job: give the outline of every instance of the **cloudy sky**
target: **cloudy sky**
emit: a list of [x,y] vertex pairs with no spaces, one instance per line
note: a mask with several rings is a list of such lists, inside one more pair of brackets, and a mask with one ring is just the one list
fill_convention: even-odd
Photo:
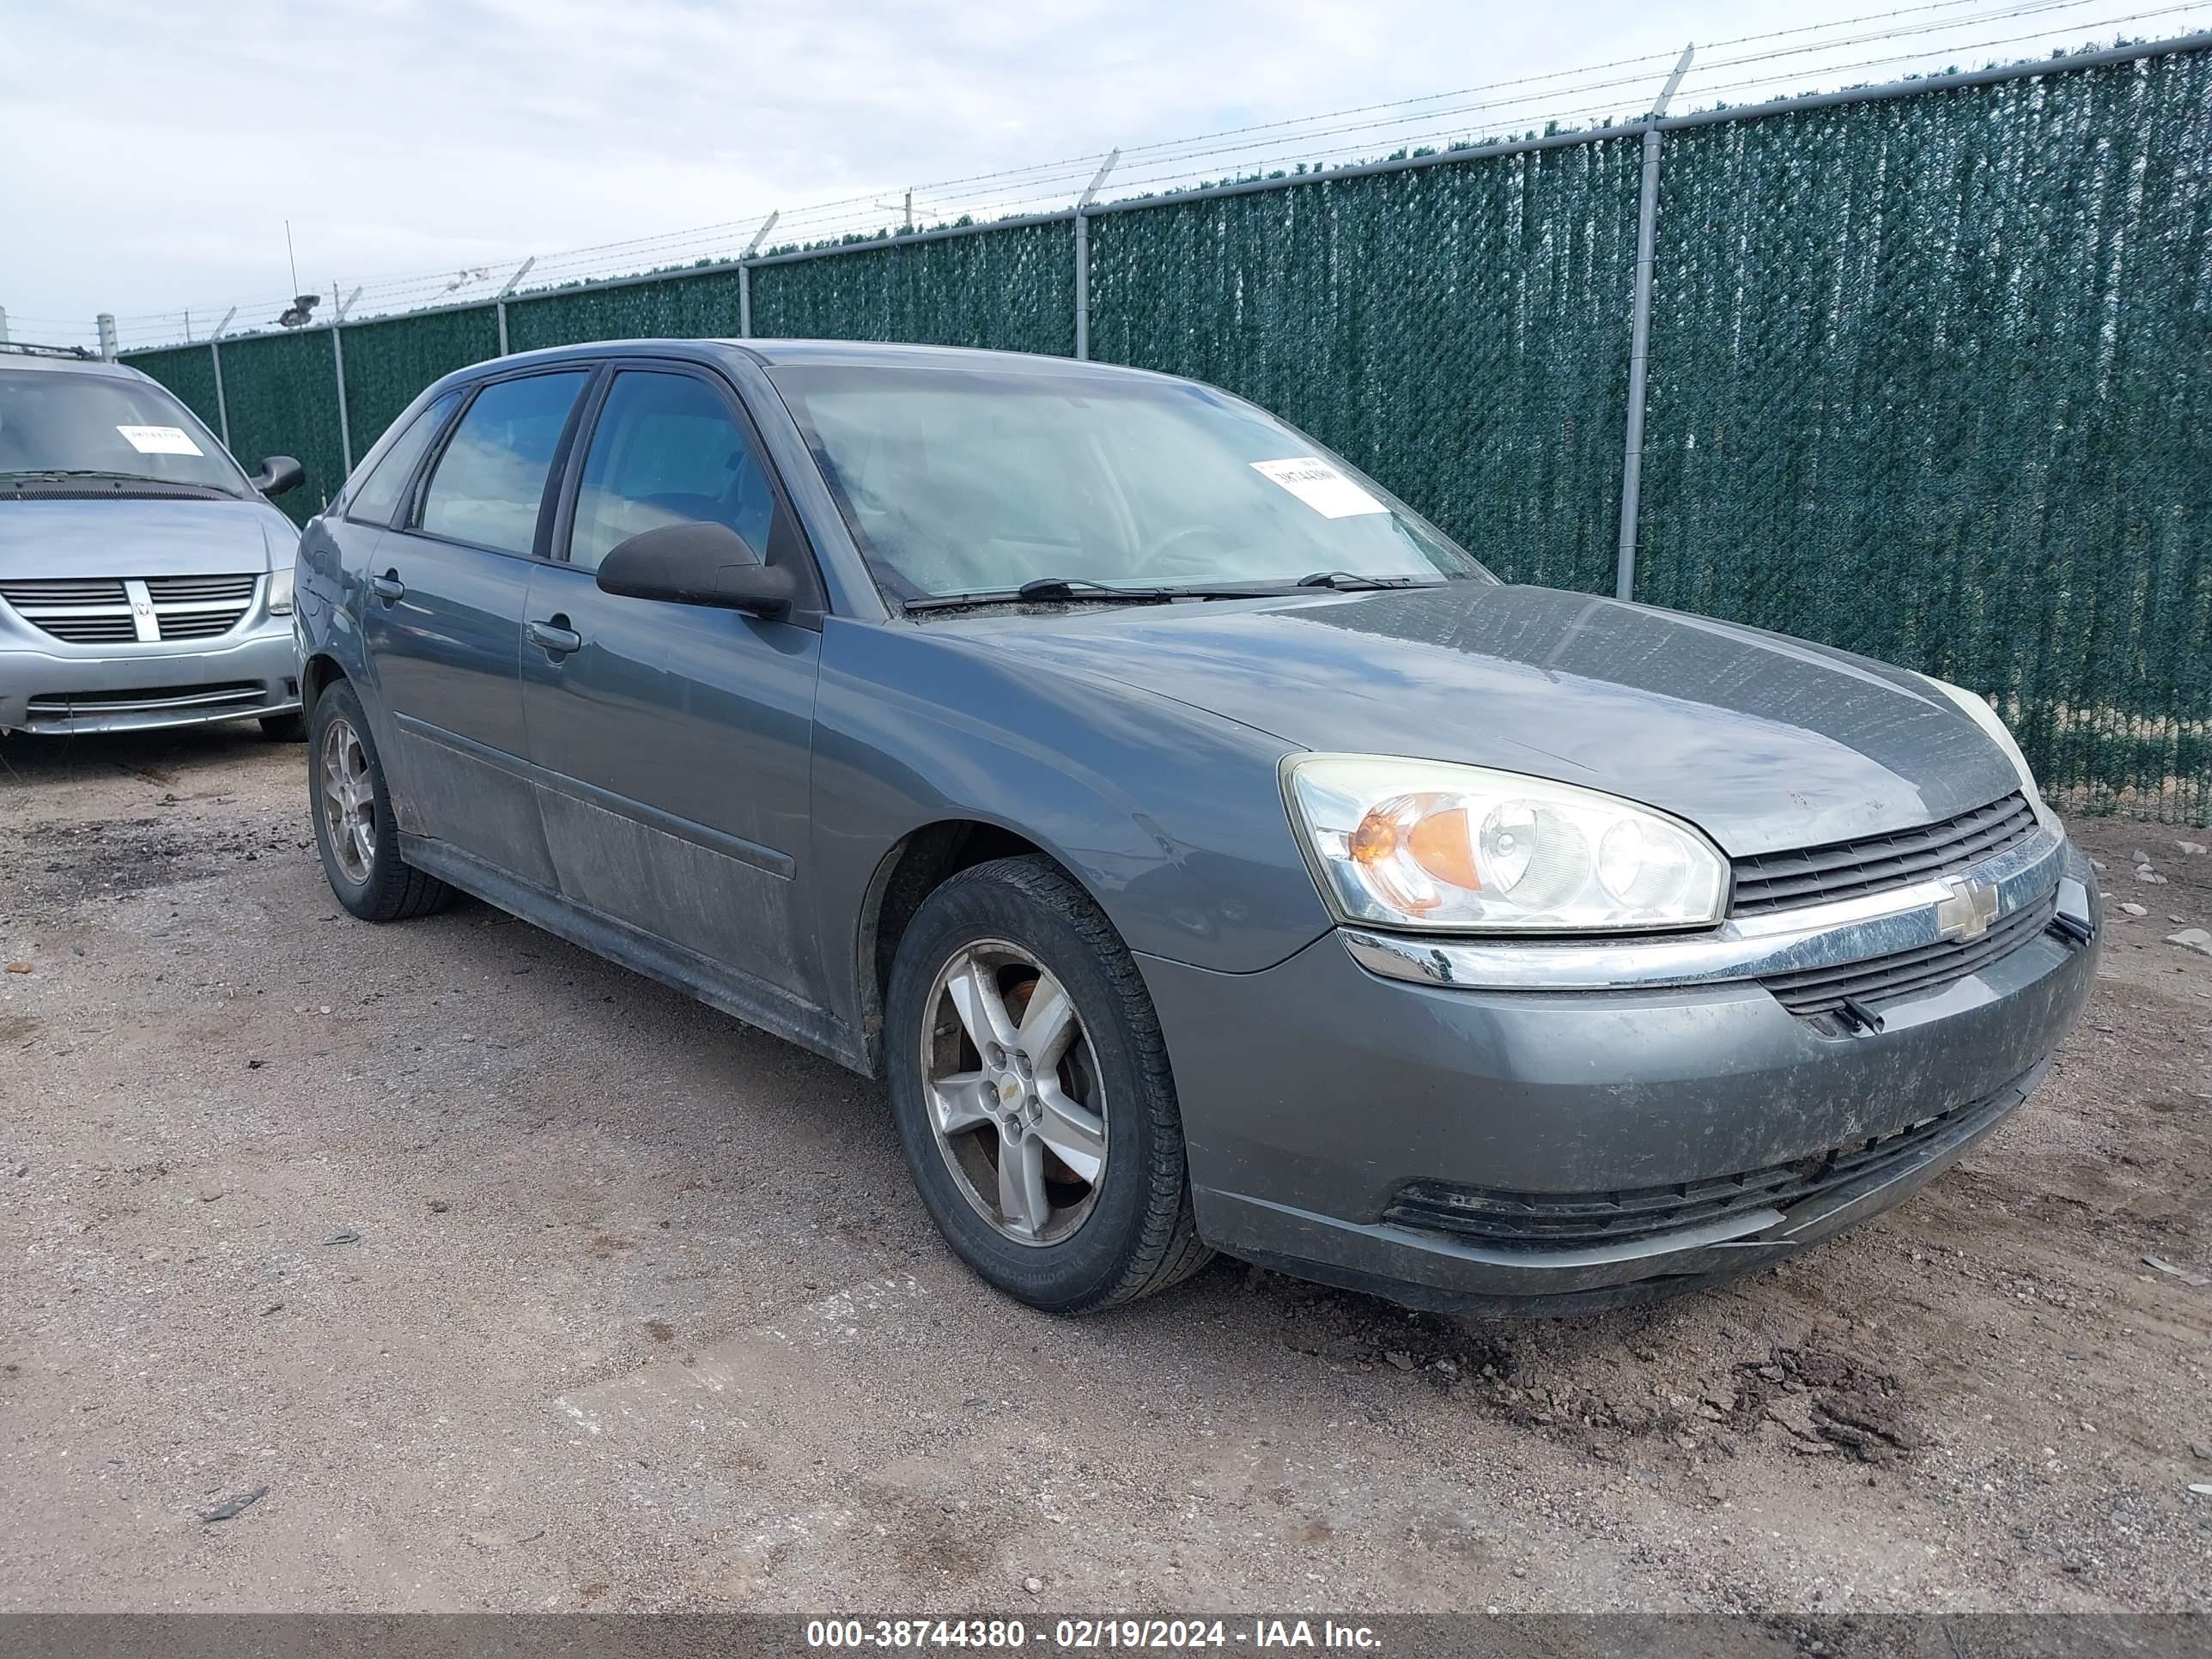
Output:
[[[1711,51],[1715,62],[1827,38],[1839,46],[1751,71],[1711,70],[1704,84],[1723,88],[1767,74],[1779,90],[1888,77],[1917,65],[1887,58],[2004,41],[1969,58],[2017,58],[2116,33],[2113,21],[2154,4],[1968,0],[1899,8],[1899,0],[1567,0],[1490,6],[1462,0],[1028,0],[1022,4],[752,3],[750,0],[0,0],[0,297],[16,338],[86,338],[94,311],[122,315],[126,344],[160,313],[243,304],[239,326],[291,290],[283,223],[289,219],[304,289],[455,271],[853,197],[864,216],[907,186],[1103,151],[1609,63],[1827,21],[1827,33]],[[1492,131],[1547,112],[1638,112],[1666,70],[1665,61],[1555,82],[1557,112],[1522,106],[1453,118]],[[2131,27],[2137,37],[2178,34],[2212,20],[2209,6],[2173,9]],[[947,209],[981,200],[947,185]],[[1924,29],[1908,40],[1867,41],[1905,27]]]

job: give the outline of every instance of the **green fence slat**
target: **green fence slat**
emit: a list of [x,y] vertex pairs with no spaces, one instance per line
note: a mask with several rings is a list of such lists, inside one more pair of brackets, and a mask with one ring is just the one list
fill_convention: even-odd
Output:
[[1795,112],[1670,133],[1662,152],[1638,599],[1753,623],[1935,672],[1995,698],[2051,789],[2073,805],[2203,822],[2212,807],[2212,56],[2198,53],[1903,100]]
[[343,331],[347,405],[352,447],[356,459],[365,455],[392,422],[422,389],[452,371],[499,356],[496,316],[493,307],[486,306],[348,325]]
[[252,336],[222,342],[222,371],[233,453],[251,472],[264,457],[282,453],[301,460],[306,474],[304,484],[275,501],[297,522],[304,524],[338,489],[345,477],[337,410],[335,362],[331,331],[318,328],[294,333]]
[[148,374],[177,396],[210,429],[220,435],[214,367],[209,346],[198,344],[136,354],[127,359],[129,365]]
[[734,270],[687,276],[678,274],[648,282],[571,289],[507,301],[509,349],[517,352],[559,345],[635,338],[735,337],[740,330],[739,278]]
[[890,240],[880,248],[757,267],[751,272],[754,335],[771,338],[827,338],[908,342],[1066,356],[1074,354],[1074,259],[1073,222],[998,229],[925,241]]

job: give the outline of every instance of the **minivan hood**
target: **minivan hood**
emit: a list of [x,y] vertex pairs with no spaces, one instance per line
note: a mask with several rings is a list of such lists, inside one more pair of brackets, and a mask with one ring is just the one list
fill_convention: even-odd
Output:
[[11,499],[0,502],[0,580],[83,576],[137,577],[261,572],[290,562],[298,532],[279,511],[264,501],[195,498],[124,498],[88,500]]
[[1311,750],[1415,756],[1497,767],[1609,791],[1688,818],[1736,857],[1914,828],[1988,803],[2019,787],[2011,763],[1963,712],[1911,672],[1761,630],[1578,593],[1468,581],[1372,593],[1079,611],[1050,616],[974,614],[933,623],[1025,661],[1165,695]]

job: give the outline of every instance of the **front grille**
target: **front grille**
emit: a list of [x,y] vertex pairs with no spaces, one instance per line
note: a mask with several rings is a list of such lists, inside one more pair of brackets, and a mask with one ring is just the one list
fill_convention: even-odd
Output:
[[2057,912],[2056,887],[2040,899],[1995,922],[1978,939],[1948,940],[1826,968],[1767,976],[1759,981],[1792,1013],[1807,1017],[1835,1012],[1849,999],[1870,1005],[1948,985],[1995,962],[2046,930]]
[[28,699],[27,710],[32,719],[64,720],[82,716],[161,712],[191,708],[258,705],[267,698],[269,690],[260,682],[238,682],[210,684],[86,691],[41,693]]
[[2020,1079],[1990,1096],[1891,1133],[1782,1164],[1725,1176],[1658,1187],[1571,1194],[1520,1193],[1418,1182],[1401,1188],[1383,1218],[1398,1224],[1444,1234],[1498,1249],[1558,1250],[1607,1245],[1654,1237],[1765,1210],[1780,1211],[1872,1176],[1907,1174],[2003,1115],[2024,1097]]
[[127,601],[122,580],[116,578],[9,580],[0,582],[0,599],[20,609],[27,606],[123,605]]
[[2026,840],[2035,830],[2035,816],[2021,792],[1990,805],[1922,828],[1809,848],[1758,855],[1734,860],[1733,917],[1753,915],[1886,891],[1965,869]]
[[188,575],[148,578],[145,584],[155,608],[161,638],[165,641],[210,638],[227,633],[243,618],[253,598],[258,576],[250,574],[207,576]]
[[[133,611],[133,591],[122,578],[76,578],[13,580],[0,584],[0,596],[28,623],[56,639],[73,644],[105,645],[143,642]],[[260,576],[251,574],[158,576],[143,579],[145,596],[152,605],[155,636],[164,642],[210,639],[228,633],[243,620],[252,605]]]
[[210,576],[190,575],[151,577],[145,580],[149,596],[157,605],[173,602],[228,600],[244,605],[252,599],[258,577],[253,574]]

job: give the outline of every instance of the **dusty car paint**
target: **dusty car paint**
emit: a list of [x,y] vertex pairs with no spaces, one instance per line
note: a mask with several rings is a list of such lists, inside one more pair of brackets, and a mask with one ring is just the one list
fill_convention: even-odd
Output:
[[[546,559],[444,553],[333,512],[309,525],[300,556],[312,688],[340,673],[357,683],[392,777],[410,862],[861,1071],[880,1065],[878,924],[906,861],[951,825],[1016,835],[1073,874],[1136,954],[1167,1035],[1183,1109],[1201,1232],[1237,1253],[1449,1306],[1525,1295],[1588,1302],[1771,1261],[1924,1182],[2015,1106],[2087,995],[2095,947],[2050,933],[1855,1037],[1810,1027],[1753,983],[1559,996],[1421,988],[1379,978],[1354,963],[1285,816],[1279,765],[1307,748],[1468,761],[1608,790],[1696,823],[1731,856],[1805,847],[1927,823],[2020,787],[2011,764],[1963,712],[1906,672],[1759,631],[1576,594],[1486,584],[1121,608],[890,615],[773,387],[778,362],[893,359],[908,348],[639,342],[507,359],[496,373],[655,357],[705,367],[742,395],[803,529],[822,583],[819,606],[778,623],[713,610],[663,617],[584,592],[579,574]],[[1567,1194],[1644,1188],[1809,1158],[1972,1107],[1907,1173],[1721,1237],[1686,1237],[1664,1248],[1490,1255],[1382,1220],[1393,1191],[1420,1178]],[[558,592],[566,612],[596,602],[614,639],[588,720],[532,714],[544,671],[518,624]],[[2047,829],[2033,855],[2095,930],[2079,858]],[[1016,372],[1078,376],[1130,372],[1018,359]],[[380,600],[368,583],[389,569],[407,578],[408,599]],[[397,690],[395,662],[426,680]]]

